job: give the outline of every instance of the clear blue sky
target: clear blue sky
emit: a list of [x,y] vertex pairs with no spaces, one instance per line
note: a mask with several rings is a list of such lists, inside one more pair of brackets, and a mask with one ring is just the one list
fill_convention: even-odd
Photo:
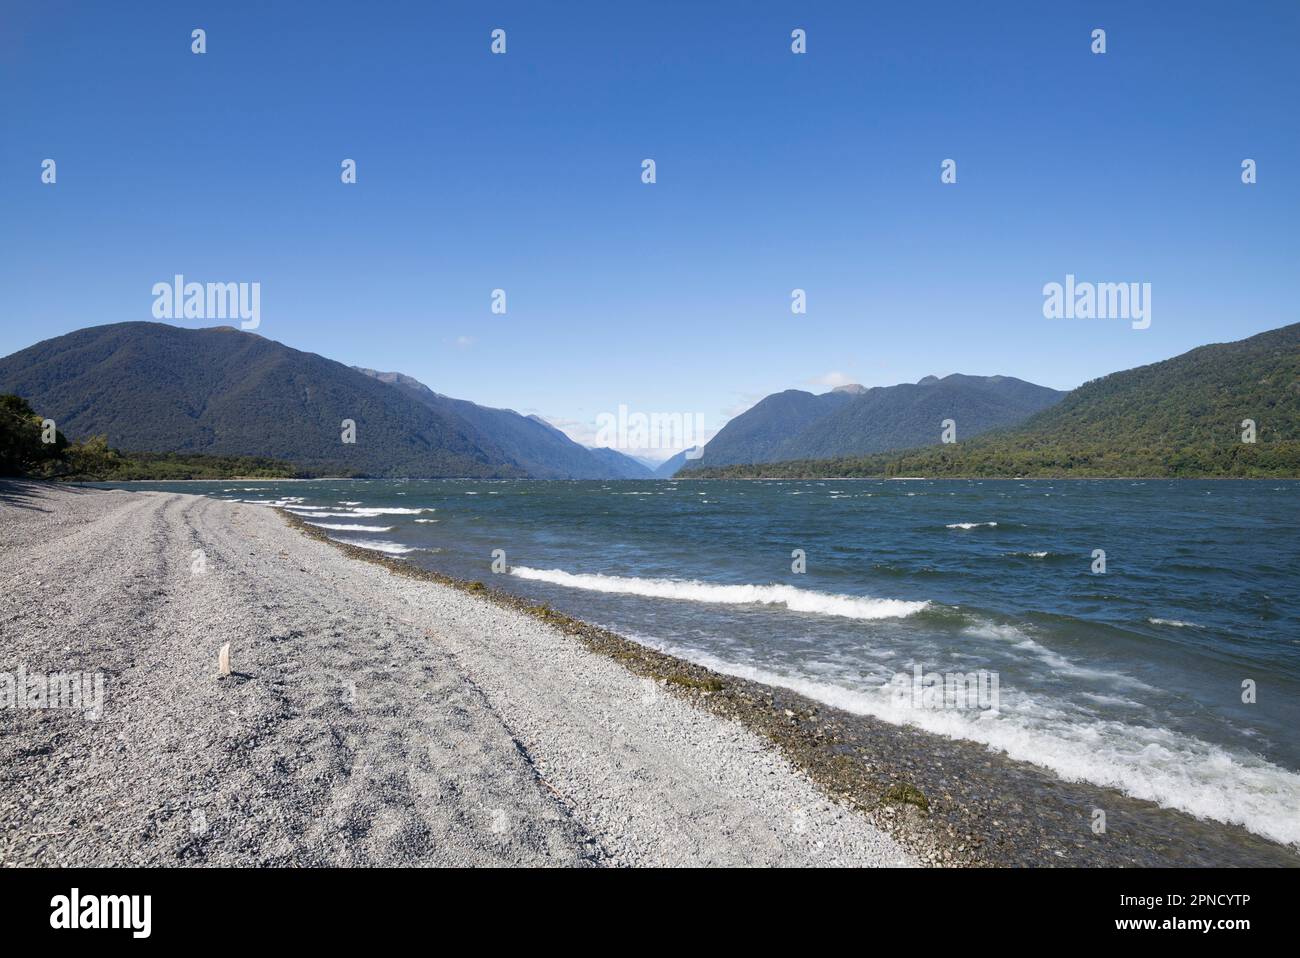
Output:
[[[151,318],[151,285],[182,272],[189,280],[261,282],[263,336],[349,363],[403,371],[450,395],[545,415],[581,433],[603,411],[702,412],[713,427],[766,393],[832,378],[881,385],[952,372],[1014,375],[1063,389],[1113,371],[1296,321],[1300,252],[1300,4],[1292,2],[698,3],[13,3],[0,8],[0,355],[84,326]],[[1041,287],[1069,273],[1091,280],[1151,282],[1153,325],[1140,332],[1121,321],[1045,320]],[[793,287],[808,290],[808,315],[790,314]],[[508,54],[491,55],[489,32],[507,29]],[[508,315],[489,312],[492,288],[507,290]],[[808,30],[808,54],[790,53],[792,28]],[[41,185],[40,162],[57,159],[58,185]],[[340,184],[342,159],[358,161],[358,185]],[[1241,185],[1240,162],[1257,160],[1259,184]],[[957,185],[939,183],[942,159],[958,161]],[[208,53],[190,53],[192,28],[207,29]],[[1092,28],[1107,30],[1107,54],[1089,52]],[[640,183],[644,157],[658,162],[657,184]]]

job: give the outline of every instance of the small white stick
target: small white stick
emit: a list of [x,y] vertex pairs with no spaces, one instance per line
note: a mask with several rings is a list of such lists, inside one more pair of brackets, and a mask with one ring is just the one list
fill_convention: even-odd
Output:
[[219,676],[226,677],[231,674],[230,659],[230,643],[226,642],[221,648],[219,652]]

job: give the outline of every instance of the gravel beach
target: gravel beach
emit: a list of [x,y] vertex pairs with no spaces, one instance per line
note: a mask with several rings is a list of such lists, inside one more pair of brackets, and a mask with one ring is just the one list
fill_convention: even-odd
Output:
[[[865,816],[834,800],[765,738],[588,649],[560,626],[438,583],[405,578],[292,529],[274,509],[179,494],[111,491],[11,482],[0,485],[0,673],[103,675],[103,700],[97,715],[66,708],[0,707],[0,865],[587,865],[882,866],[915,864],[917,858]],[[229,642],[232,675],[218,677],[218,653]]]

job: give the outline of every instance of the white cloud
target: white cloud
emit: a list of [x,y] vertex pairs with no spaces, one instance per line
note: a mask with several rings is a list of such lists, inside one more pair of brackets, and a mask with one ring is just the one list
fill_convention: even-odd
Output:
[[831,371],[805,381],[807,385],[818,385],[833,388],[854,383],[854,379],[840,371]]
[[[668,448],[658,446],[650,447],[623,447],[606,443],[604,445],[626,455],[655,462],[663,462],[685,449],[692,446],[705,444],[717,434],[718,430],[702,430],[691,445]],[[596,421],[587,421],[557,418],[538,414],[541,418],[581,445],[594,448],[599,447],[598,439],[600,431]]]
[[562,432],[575,442],[585,446],[590,446],[594,444],[596,429],[594,424],[577,420],[557,418],[538,413],[538,417]]

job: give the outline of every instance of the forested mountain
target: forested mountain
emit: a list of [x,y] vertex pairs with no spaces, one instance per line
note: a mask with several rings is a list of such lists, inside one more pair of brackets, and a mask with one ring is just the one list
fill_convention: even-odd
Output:
[[706,447],[700,464],[708,466],[803,459],[838,458],[940,443],[943,420],[954,420],[958,438],[969,438],[997,427],[1014,424],[1059,401],[1064,393],[1007,376],[980,377],[955,374],[940,379],[929,375],[917,383],[865,389],[860,386],[845,386],[820,396],[793,389],[770,396],[728,423]]
[[819,395],[792,389],[767,396],[748,410],[732,419],[707,443],[700,463],[707,465],[719,465],[771,461],[776,451],[791,438],[854,399],[853,394],[845,391],[834,391]]
[[402,391],[417,401],[446,416],[467,422],[493,443],[511,462],[525,471],[529,477],[543,479],[599,479],[650,478],[650,471],[628,457],[609,449],[589,449],[575,442],[560,430],[536,416],[524,416],[512,410],[491,408],[439,394],[409,375],[353,367],[358,371]]
[[[807,460],[705,470],[696,475],[873,476],[906,475],[947,476],[1300,476],[1300,324],[1294,324],[1236,342],[1203,346],[1171,359],[1105,376],[1080,386],[1059,403],[1012,428],[992,432],[968,442],[873,456]],[[1249,419],[1254,425],[1254,442],[1243,441]]]
[[655,477],[655,473],[644,464],[633,458],[612,448],[604,447],[597,447],[586,450],[593,456],[606,465],[613,472],[612,478],[629,479],[650,479]]
[[[272,457],[315,473],[399,476],[521,476],[527,474],[497,445],[468,422],[418,403],[398,390],[337,362],[228,327],[185,329],[158,323],[123,323],[85,329],[45,341],[0,360],[0,392],[22,395],[72,439],[103,434],[113,448],[136,451]],[[355,443],[344,442],[344,420],[355,422]]]

